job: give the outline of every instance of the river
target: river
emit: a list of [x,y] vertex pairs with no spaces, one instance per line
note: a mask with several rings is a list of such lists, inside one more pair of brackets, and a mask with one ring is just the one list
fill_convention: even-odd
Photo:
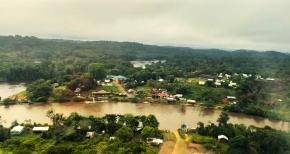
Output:
[[0,97],[3,98],[1,99],[6,98],[14,94],[16,94],[25,90],[27,88],[23,85],[25,84],[12,84],[4,83],[0,83]]
[[[207,109],[195,106],[167,105],[169,104],[146,104],[142,103],[138,104],[130,103],[117,103],[107,102],[92,104],[69,102],[65,103],[57,103],[22,105],[0,106],[0,114],[2,117],[3,122],[2,122],[5,126],[9,126],[13,120],[17,120],[18,122],[22,122],[29,119],[33,122],[42,123],[50,123],[50,120],[46,116],[46,111],[50,109],[54,109],[58,113],[62,113],[67,116],[72,112],[77,112],[82,115],[88,116],[89,115],[102,116],[106,114],[120,114],[131,113],[135,115],[143,115],[154,114],[157,118],[160,123],[160,128],[165,129],[171,130],[175,130],[179,128],[181,124],[185,124],[189,127],[194,128],[196,127],[199,121],[206,123],[212,122],[215,123],[217,119],[221,112],[220,110],[212,109]],[[237,124],[254,125],[259,127],[263,127],[267,125],[276,129],[285,130],[290,130],[290,124],[287,122],[275,121],[271,121],[267,119],[241,114],[234,113],[230,113],[230,122]]]

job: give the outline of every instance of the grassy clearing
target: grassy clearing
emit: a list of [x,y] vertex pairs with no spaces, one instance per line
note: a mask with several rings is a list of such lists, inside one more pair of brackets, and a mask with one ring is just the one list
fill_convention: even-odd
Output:
[[104,91],[115,93],[115,94],[120,93],[120,92],[116,86],[101,86],[97,88],[96,91],[102,90],[106,90]]
[[230,145],[226,145],[228,144],[218,142],[215,138],[210,137],[206,136],[202,136],[197,134],[190,134],[189,136],[189,140],[194,143],[202,144],[204,148],[206,148],[208,150],[215,151],[213,152],[224,154],[222,153],[227,153],[229,146]]
[[148,86],[140,86],[135,89],[138,91],[142,91],[146,93],[144,94],[150,94],[151,92],[151,90],[152,88]]
[[21,91],[23,92],[20,92],[14,95],[17,96],[27,96],[27,92],[25,91]]

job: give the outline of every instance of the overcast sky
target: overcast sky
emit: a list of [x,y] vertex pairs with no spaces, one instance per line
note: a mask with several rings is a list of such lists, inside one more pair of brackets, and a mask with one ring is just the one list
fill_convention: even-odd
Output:
[[16,34],[25,35],[31,35],[46,38],[61,38],[70,39],[93,40],[133,41],[161,45],[168,45],[213,48],[238,49],[243,48],[247,49],[268,50],[290,51],[290,0],[0,0],[0,35],[12,35]]

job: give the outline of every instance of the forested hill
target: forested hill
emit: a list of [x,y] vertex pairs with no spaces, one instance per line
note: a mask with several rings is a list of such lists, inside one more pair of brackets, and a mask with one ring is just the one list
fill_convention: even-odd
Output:
[[[85,72],[89,63],[98,62],[104,63],[110,69],[114,69],[116,72],[129,73],[120,69],[119,65],[129,66],[128,61],[138,59],[145,60],[158,59],[167,60],[166,67],[172,69],[180,70],[184,72],[198,72],[207,74],[211,74],[219,72],[240,73],[258,73],[262,75],[277,77],[288,77],[290,74],[290,55],[286,53],[274,52],[276,51],[261,52],[244,50],[230,51],[215,49],[197,49],[182,47],[159,46],[128,42],[94,41],[75,41],[67,40],[41,39],[34,37],[8,36],[0,36],[0,79],[14,81],[31,81],[40,78],[50,78],[54,76],[65,75],[72,75]],[[23,77],[14,77],[19,75],[20,73]]]

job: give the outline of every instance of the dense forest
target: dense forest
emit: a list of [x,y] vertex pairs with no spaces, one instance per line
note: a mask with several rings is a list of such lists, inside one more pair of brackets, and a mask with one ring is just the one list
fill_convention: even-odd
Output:
[[106,68],[113,74],[131,75],[135,72],[132,66],[128,61],[133,60],[148,60],[157,59],[166,60],[165,66],[162,70],[158,70],[157,76],[166,76],[170,75],[179,76],[186,76],[194,74],[214,74],[222,72],[229,73],[247,73],[258,74],[272,77],[287,78],[290,74],[288,67],[290,63],[290,55],[285,53],[281,53],[273,51],[262,52],[242,50],[232,51],[227,51],[215,49],[197,49],[181,47],[174,47],[145,45],[137,43],[127,42],[93,41],[77,41],[55,40],[41,39],[34,37],[8,36],[2,36],[0,39],[0,77],[2,81],[9,81],[28,82],[40,79],[53,79],[59,81],[66,81],[79,74],[84,73],[87,69],[88,64],[96,62],[104,63]]

